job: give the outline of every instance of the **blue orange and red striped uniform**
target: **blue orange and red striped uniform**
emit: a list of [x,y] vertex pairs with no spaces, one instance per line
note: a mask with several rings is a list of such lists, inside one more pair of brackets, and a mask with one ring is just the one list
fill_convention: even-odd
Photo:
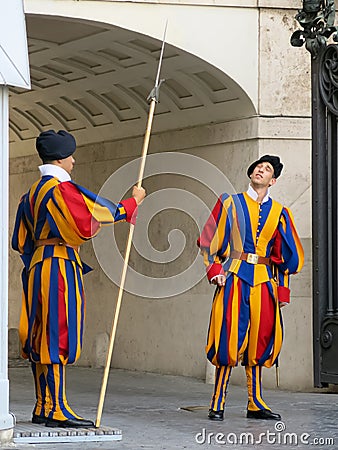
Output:
[[[248,192],[233,195],[221,194],[198,240],[198,245],[204,258],[209,281],[221,273],[226,276],[225,286],[217,288],[214,296],[207,339],[206,351],[208,360],[216,366],[215,389],[210,408],[216,411],[224,409],[227,388],[232,368],[240,362],[246,367],[248,386],[248,410],[269,409],[262,397],[261,376],[262,366],[269,367],[275,364],[281,349],[283,336],[283,325],[279,302],[290,302],[289,276],[301,270],[304,260],[304,253],[290,210],[267,196],[261,204],[251,197],[249,188]],[[269,263],[252,263],[239,256],[251,254],[268,259]]]
[[[23,292],[19,330],[23,357],[31,360],[35,383],[37,399],[33,415],[59,420],[80,417],[72,411],[67,402],[65,391],[65,376],[64,365],[76,362],[80,355],[82,346],[86,305],[83,281],[83,275],[91,269],[81,261],[78,251],[79,246],[92,238],[99,232],[101,227],[120,221],[133,221],[136,214],[137,206],[135,199],[130,198],[115,204],[70,181],[61,182],[56,176],[46,175],[40,178],[21,199],[17,212],[12,242],[12,248],[20,253],[24,264],[22,275]],[[62,245],[56,245],[52,240],[59,240]]]

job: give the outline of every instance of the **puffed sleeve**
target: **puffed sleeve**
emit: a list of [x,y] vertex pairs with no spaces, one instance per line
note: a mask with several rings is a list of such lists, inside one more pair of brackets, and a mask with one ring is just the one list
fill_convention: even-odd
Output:
[[290,275],[298,273],[302,269],[304,261],[304,251],[299,236],[297,232],[292,214],[288,208],[284,207],[282,211],[271,254],[271,259],[273,263],[278,284],[278,298],[280,302],[290,302],[290,288],[289,290]]
[[222,263],[229,253],[231,226],[231,216],[232,204],[231,197],[227,194],[222,194],[216,203],[204,227],[200,236],[197,241],[197,244],[200,248],[206,266],[207,276],[209,281],[214,277],[218,275],[224,274]]
[[31,254],[34,248],[34,243],[29,232],[29,228],[32,228],[32,226],[27,220],[27,214],[32,213],[29,211],[25,211],[25,208],[29,210],[29,206],[28,197],[26,193],[21,199],[18,206],[12,238],[12,248],[17,251],[22,255]]
[[49,212],[48,221],[53,235],[57,236],[59,235],[67,242],[71,244],[78,245],[96,235],[102,226],[112,224],[116,222],[123,221],[134,222],[137,210],[137,204],[134,198],[130,198],[122,201],[116,204],[105,198],[101,197],[82,187],[72,182],[63,182],[56,186],[50,199],[47,206]]

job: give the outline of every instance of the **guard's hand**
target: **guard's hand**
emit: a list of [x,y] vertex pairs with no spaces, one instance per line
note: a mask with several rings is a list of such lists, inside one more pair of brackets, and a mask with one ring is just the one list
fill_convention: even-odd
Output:
[[143,187],[137,188],[139,187],[135,186],[134,185],[132,193],[132,197],[136,199],[137,205],[140,205],[144,199],[146,195],[146,192],[144,188]]
[[289,304],[290,303],[284,302],[279,302],[280,308],[281,308]]
[[216,276],[212,279],[211,283],[220,286],[224,286],[225,284],[226,279],[225,275],[221,274]]

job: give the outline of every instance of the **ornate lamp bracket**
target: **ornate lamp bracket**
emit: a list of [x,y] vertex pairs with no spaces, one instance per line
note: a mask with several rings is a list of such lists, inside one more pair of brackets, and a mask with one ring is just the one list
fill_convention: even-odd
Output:
[[303,28],[303,30],[296,30],[291,37],[291,46],[300,47],[305,43],[305,47],[311,54],[313,58],[317,57],[321,48],[326,46],[327,42],[331,35],[332,35],[334,41],[338,43],[338,38],[337,34],[338,28],[334,26],[335,16],[335,4],[334,0],[303,0],[303,9],[299,10],[295,18]]

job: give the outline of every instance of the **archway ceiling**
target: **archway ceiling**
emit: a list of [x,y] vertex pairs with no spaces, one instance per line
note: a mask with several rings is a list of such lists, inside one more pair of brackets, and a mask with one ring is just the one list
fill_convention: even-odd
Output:
[[[105,25],[81,22],[54,17],[26,16],[32,89],[28,91],[10,88],[10,147],[11,157],[35,153],[34,145],[36,136],[44,129],[66,129],[76,136],[78,145],[143,135],[148,114],[148,106],[146,99],[154,84],[161,47],[161,42],[125,29]],[[167,80],[161,86],[159,103],[156,108],[153,133],[205,124],[222,122],[246,116],[253,113],[252,104],[243,91],[227,76],[206,62],[184,51],[166,44],[161,76]]]

